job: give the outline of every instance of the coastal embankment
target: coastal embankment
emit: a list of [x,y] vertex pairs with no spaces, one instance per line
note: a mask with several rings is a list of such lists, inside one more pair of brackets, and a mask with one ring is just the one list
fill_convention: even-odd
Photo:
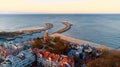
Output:
[[58,33],[53,33],[55,34],[51,34],[50,37],[59,37],[64,40],[74,43],[82,45],[85,44],[89,44],[89,45],[97,48],[101,46],[104,46],[96,43],[93,43],[91,42],[78,39],[66,36]]
[[52,28],[53,26],[53,24],[49,23],[47,23],[46,22],[45,27],[41,27],[29,29],[22,30],[12,31],[7,32],[9,31],[0,32],[0,39],[7,39],[5,38],[10,39],[14,39],[15,37],[19,37],[19,35],[26,34],[30,34],[38,32],[47,30]]
[[[6,31],[0,32],[0,39],[14,40],[16,37],[19,38],[21,38],[23,33],[24,34],[30,35],[34,33],[39,33],[39,32],[47,30],[53,28],[53,24],[49,23],[46,23],[44,27],[33,28],[20,30],[16,30],[8,31],[10,30]],[[71,28],[71,24],[65,21],[66,22],[61,23],[64,25],[65,25],[65,27],[55,32],[52,33],[62,33],[70,29]]]
[[15,32],[26,33],[31,33],[29,34],[34,33],[47,30],[52,28],[53,26],[54,25],[50,23],[46,23],[45,26],[46,27],[42,27],[30,29],[18,31]]
[[70,29],[71,28],[71,24],[66,21],[65,21],[61,23],[65,25],[65,27],[64,28],[59,30],[53,33],[62,33]]

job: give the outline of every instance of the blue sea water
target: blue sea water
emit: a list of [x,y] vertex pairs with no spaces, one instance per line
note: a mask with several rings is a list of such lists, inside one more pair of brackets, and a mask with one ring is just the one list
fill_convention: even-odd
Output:
[[[120,14],[1,14],[0,17],[0,31],[2,31],[16,30],[28,28],[43,27],[47,21],[48,22],[53,23],[54,27],[48,31],[53,32],[64,27],[64,25],[60,22],[67,21],[72,24],[72,25],[71,29],[63,33],[62,34],[73,37],[79,39],[85,40],[97,43],[105,45],[111,48],[118,49],[120,48]],[[40,34],[35,34],[33,35],[40,36],[38,35],[42,36],[44,34],[42,33],[38,33]],[[28,38],[33,38],[32,36]]]

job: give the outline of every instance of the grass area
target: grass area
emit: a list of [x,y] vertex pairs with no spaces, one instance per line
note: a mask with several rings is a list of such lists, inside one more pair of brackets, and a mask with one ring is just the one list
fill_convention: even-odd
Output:
[[110,50],[106,49],[108,50],[103,50],[103,55],[102,55],[98,58],[92,61],[87,64],[87,67],[120,67],[120,51],[114,50]]

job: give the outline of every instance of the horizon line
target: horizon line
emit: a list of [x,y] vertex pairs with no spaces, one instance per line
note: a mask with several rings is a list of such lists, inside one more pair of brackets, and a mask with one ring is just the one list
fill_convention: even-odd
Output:
[[0,11],[0,14],[120,14],[120,12],[24,12],[12,11]]
[[1,14],[120,14],[120,13],[0,13]]

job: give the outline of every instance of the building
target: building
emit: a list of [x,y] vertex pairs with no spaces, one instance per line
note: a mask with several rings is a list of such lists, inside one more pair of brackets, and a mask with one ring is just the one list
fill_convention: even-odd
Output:
[[102,52],[100,52],[97,48],[89,46],[88,44],[86,45],[82,44],[84,45],[75,44],[72,44],[72,48],[68,53],[69,58],[70,57],[74,57],[79,59],[77,60],[83,60],[84,58],[85,62],[86,63],[90,62],[87,60],[92,60],[96,58],[102,54]]
[[44,36],[44,42],[46,43],[48,41],[49,37],[48,29],[47,31],[46,29]]
[[0,44],[0,58],[4,60],[8,55],[16,55],[22,51],[25,50],[31,49],[31,46],[29,45],[19,43],[15,43],[12,41],[8,42],[4,42],[1,46]]
[[26,51],[21,51],[17,56],[11,55],[7,56],[4,62],[1,63],[1,66],[4,67],[23,67],[28,66],[35,61],[35,57],[32,53],[31,51],[25,50]]
[[0,47],[0,59],[4,59],[3,60],[9,55],[14,55],[18,54],[19,51],[17,50],[10,50],[5,48],[1,46]]
[[20,49],[18,50],[23,50],[31,48],[31,46],[29,45],[24,44],[20,43],[15,43],[12,41],[8,41],[10,42],[5,42],[0,46],[2,46],[7,49],[13,50]]
[[64,55],[59,55],[52,53],[48,52],[50,51],[42,50],[36,48],[32,51],[36,53],[37,57],[38,65],[41,66],[41,65],[47,67],[74,67],[74,61],[73,57],[69,57]]

